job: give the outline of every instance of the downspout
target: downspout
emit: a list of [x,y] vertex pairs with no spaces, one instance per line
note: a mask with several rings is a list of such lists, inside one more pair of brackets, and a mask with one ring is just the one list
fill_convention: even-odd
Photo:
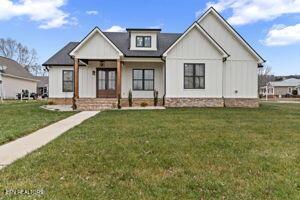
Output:
[[225,71],[226,63],[227,59],[231,56],[229,54],[228,57],[224,57],[223,59],[222,72],[222,100],[224,104],[224,107],[226,107],[225,102],[225,96],[224,98],[225,90]]
[[164,89],[163,102],[163,106],[165,106],[166,94],[166,59],[162,57],[163,58],[161,58],[164,64],[164,70],[163,68],[164,74]]

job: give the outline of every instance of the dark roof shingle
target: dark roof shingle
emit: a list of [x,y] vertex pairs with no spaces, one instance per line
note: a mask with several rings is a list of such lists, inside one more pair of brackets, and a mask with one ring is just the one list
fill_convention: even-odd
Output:
[[[183,34],[173,33],[158,33],[158,42],[157,51],[148,51],[130,50],[130,42],[129,33],[127,32],[103,32],[108,39],[127,57],[161,57],[164,52]],[[69,56],[69,53],[80,43],[78,42],[70,42],[53,56],[43,64],[44,66],[63,65],[72,65],[74,64],[74,60]]]

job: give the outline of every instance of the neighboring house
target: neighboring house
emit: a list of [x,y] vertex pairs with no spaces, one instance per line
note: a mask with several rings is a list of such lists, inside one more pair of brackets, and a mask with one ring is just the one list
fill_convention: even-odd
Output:
[[38,96],[42,96],[46,94],[48,94],[49,82],[49,77],[47,76],[35,76],[35,78],[38,82],[37,83],[37,92]]
[[122,99],[122,104],[126,105],[129,91],[132,91],[135,106],[145,102],[151,103],[153,98],[153,91],[157,90],[160,99],[165,98],[165,107],[221,107],[225,106],[252,107],[258,107],[258,79],[257,68],[262,66],[265,61],[225,20],[215,9],[210,8],[183,33],[161,33],[161,29],[127,29],[127,32],[103,32],[97,27],[93,30],[80,42],[70,42],[47,61],[43,64],[49,71],[49,97],[57,103],[72,102],[79,110],[100,109],[115,102],[119,94]]
[[265,86],[260,88],[260,93],[262,96],[266,96],[266,94],[270,96],[279,97],[295,94],[295,95],[299,95],[300,93],[299,87],[300,83],[300,79],[290,78],[292,79],[287,79],[282,81],[278,81],[270,82]]
[[0,97],[4,99],[16,99],[17,92],[21,94],[22,90],[27,90],[31,93],[36,93],[37,83],[37,82],[34,78],[25,68],[15,61],[8,58],[7,58],[0,56]]

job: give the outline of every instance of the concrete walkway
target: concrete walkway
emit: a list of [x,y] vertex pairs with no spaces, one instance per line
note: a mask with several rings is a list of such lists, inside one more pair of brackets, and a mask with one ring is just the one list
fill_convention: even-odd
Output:
[[70,117],[55,123],[47,127],[41,129],[27,136],[18,139],[9,143],[0,146],[0,170],[6,166],[21,158],[35,150],[45,145],[64,133],[70,129],[80,124],[84,121],[96,115],[98,111],[88,111],[86,112],[81,112]]

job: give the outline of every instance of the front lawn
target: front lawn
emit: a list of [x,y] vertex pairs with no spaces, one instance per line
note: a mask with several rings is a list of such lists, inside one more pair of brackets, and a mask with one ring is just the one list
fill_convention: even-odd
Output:
[[[300,106],[293,104],[264,104],[260,109],[174,109],[154,111],[113,111],[103,112],[71,130],[48,145],[11,165],[0,172],[0,191],[23,189],[42,189],[44,193],[40,199],[96,199],[224,199],[300,199]],[[5,199],[39,199],[39,196],[21,195],[6,195],[4,191],[1,195]]]
[[17,101],[8,101],[0,105],[0,145],[2,144],[16,139],[48,125],[52,123],[61,120],[75,113],[45,111],[45,110],[40,108],[41,105],[45,104],[45,102],[41,102],[31,101],[28,102],[24,101],[23,102]]

